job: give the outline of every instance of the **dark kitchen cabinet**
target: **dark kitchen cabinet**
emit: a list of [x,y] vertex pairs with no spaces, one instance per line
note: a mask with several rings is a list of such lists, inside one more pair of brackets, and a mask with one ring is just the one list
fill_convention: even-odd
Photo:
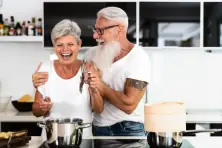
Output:
[[81,34],[81,38],[83,42],[82,45],[84,47],[89,47],[97,45],[96,41],[93,38],[93,33],[92,28],[95,24],[96,20],[96,15],[99,10],[106,7],[110,6],[114,6],[122,8],[127,14],[129,19],[129,22],[127,35],[130,41],[134,43],[136,43],[136,36],[135,38],[136,30],[136,2],[45,2],[43,3],[44,15],[44,47],[52,47],[51,36],[51,31],[55,24],[64,19],[69,19],[75,21],[80,27],[82,32]]
[[140,36],[139,41],[140,45],[148,47],[158,47],[164,46],[193,47],[199,47],[200,42],[196,40],[200,38],[200,35],[198,31],[200,27],[200,2],[140,2],[140,12],[139,16],[140,24],[139,28],[140,32]]
[[41,136],[42,130],[42,129],[37,126],[37,122],[2,122],[1,125],[1,131],[4,132],[13,131],[17,131],[27,129],[28,131],[28,136]]
[[[215,124],[210,124],[210,129],[222,129],[222,124],[220,123],[213,123]],[[211,136],[222,136],[222,131],[218,132],[211,134]]]

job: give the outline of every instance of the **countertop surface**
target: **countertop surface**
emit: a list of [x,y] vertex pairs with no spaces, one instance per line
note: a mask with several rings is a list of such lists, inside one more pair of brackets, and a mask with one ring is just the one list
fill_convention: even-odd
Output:
[[[82,143],[80,147],[80,148],[84,147],[85,148],[93,148],[96,140],[104,143],[106,143],[106,148],[111,147],[118,148],[122,147],[127,148],[133,147],[134,148],[149,148],[148,143],[147,145],[146,137],[130,137],[132,139],[140,139],[140,141],[138,142],[134,142],[126,144],[119,144],[115,143],[116,139],[129,139],[129,137],[90,137],[92,138],[87,139],[83,139]],[[181,148],[211,148],[213,144],[214,146],[212,147],[221,147],[221,145],[222,137],[213,137],[201,136],[197,136],[195,137],[184,137],[183,143]],[[29,143],[24,146],[18,148],[38,148],[44,141],[42,137],[32,137],[32,139]]]
[[[13,107],[11,103],[10,103],[4,112],[0,112],[0,122],[35,122],[42,121],[43,119],[42,117],[38,118],[33,115],[32,112],[19,112]],[[187,115],[187,123],[222,123],[222,113],[219,109],[219,111],[214,111],[202,110],[200,111],[189,111]]]
[[38,118],[34,116],[32,112],[20,112],[15,109],[11,103],[7,106],[7,107],[5,111],[4,112],[0,112],[0,122],[35,122],[42,121],[43,119],[42,117]]

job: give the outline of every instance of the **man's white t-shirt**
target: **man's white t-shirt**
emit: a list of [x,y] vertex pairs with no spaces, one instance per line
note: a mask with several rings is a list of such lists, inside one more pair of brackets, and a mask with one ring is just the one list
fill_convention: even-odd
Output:
[[[92,111],[90,103],[90,98],[88,90],[88,85],[84,84],[82,94],[79,89],[81,74],[81,69],[79,69],[78,73],[73,77],[69,79],[64,79],[59,76],[56,72],[53,65],[53,61],[48,61],[43,63],[39,71],[44,72],[48,72],[49,74],[48,81],[43,85],[39,87],[38,86],[38,91],[44,96],[48,96],[50,97],[53,104],[52,108],[48,117],[45,117],[45,120],[52,118],[54,119],[61,118],[78,118],[82,119],[84,123],[92,122]],[[83,136],[92,136],[92,131],[91,127],[89,128],[84,128],[83,131]]]
[[[104,82],[111,88],[118,91],[123,92],[124,92],[124,87],[126,79],[129,78],[144,81],[149,83],[150,77],[150,73],[151,66],[149,57],[147,53],[140,46],[136,45],[135,45],[131,51],[124,57],[111,65],[110,67],[107,75],[111,74],[111,78],[106,79],[106,77],[103,77]],[[118,122],[121,122],[125,120],[128,121],[132,121],[144,123],[144,100],[141,99],[141,100],[135,110],[129,115],[124,112],[118,108],[108,102],[104,98],[104,111],[100,114],[94,113],[93,124],[97,126],[110,126]],[[97,48],[91,48],[86,54],[85,59],[87,60],[91,60],[92,56],[96,49]],[[107,73],[103,73],[104,76]]]

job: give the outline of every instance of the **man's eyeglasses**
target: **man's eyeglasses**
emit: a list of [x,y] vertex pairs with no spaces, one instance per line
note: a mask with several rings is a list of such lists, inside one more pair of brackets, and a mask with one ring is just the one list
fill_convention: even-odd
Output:
[[111,26],[110,26],[102,28],[95,28],[97,27],[93,26],[93,32],[97,32],[98,35],[103,35],[105,30],[116,27],[116,26],[120,26],[118,25],[113,25]]

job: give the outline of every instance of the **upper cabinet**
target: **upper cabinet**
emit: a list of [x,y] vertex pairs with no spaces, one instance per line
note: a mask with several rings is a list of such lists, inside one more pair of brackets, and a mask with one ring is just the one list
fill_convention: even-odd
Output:
[[204,27],[203,25],[204,31],[204,46],[207,47],[222,47],[222,8],[222,2],[204,2]]
[[139,30],[140,32],[139,41],[140,45],[144,46],[161,47],[200,47],[200,2],[140,2],[140,15],[139,13],[140,26]]
[[139,44],[146,47],[201,47],[200,34],[200,13],[201,11],[200,2],[133,2],[51,2],[45,1],[43,5],[44,15],[44,47],[52,47],[50,36],[51,31],[55,24],[63,19],[67,18],[73,20],[78,23],[81,28],[82,32],[81,38],[83,42],[82,46],[85,47],[91,46],[95,46],[96,42],[93,38],[93,34],[92,27],[95,25],[97,12],[101,9],[108,6],[116,6],[121,8],[127,13],[129,20],[129,24],[127,34],[128,38],[131,42]]
[[130,41],[136,43],[136,2],[47,2],[45,1],[43,5],[44,15],[44,47],[52,47],[51,36],[51,32],[55,24],[62,20],[63,19],[70,19],[76,22],[80,27],[82,31],[81,36],[82,42],[82,46],[85,47],[95,46],[97,44],[95,40],[93,38],[93,33],[92,29],[95,24],[96,20],[96,15],[99,10],[105,7],[112,6],[116,6],[121,8],[128,14],[129,20],[129,24],[128,31],[127,35]]

